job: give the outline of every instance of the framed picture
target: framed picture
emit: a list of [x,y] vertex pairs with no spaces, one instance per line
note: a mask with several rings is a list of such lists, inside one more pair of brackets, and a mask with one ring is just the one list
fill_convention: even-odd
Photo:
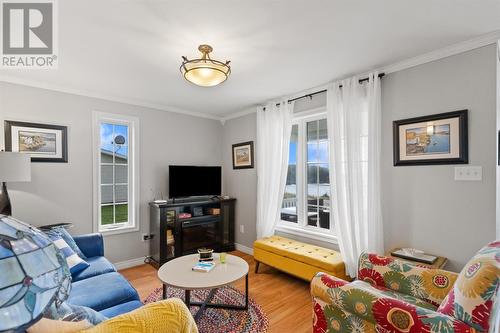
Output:
[[245,142],[232,145],[233,152],[232,150],[233,169],[237,169],[254,168],[254,150],[253,141],[248,141],[250,142]]
[[67,127],[63,126],[13,121],[5,120],[5,147],[7,151],[19,152],[29,154],[32,162],[59,162],[68,163],[67,140]]
[[468,110],[462,110],[451,112],[438,114],[414,118],[395,121],[393,123],[393,140],[394,166],[417,165],[458,164],[464,164],[468,163]]

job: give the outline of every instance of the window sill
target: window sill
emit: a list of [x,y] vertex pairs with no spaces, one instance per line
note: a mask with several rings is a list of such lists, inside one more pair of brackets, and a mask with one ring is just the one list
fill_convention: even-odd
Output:
[[280,232],[289,234],[301,237],[308,238],[333,244],[338,245],[338,241],[337,236],[324,232],[315,231],[308,228],[304,228],[292,225],[286,222],[284,222],[276,226],[276,230]]
[[136,232],[140,229],[136,226],[119,226],[121,227],[111,228],[101,228],[97,231],[100,233],[104,236],[120,234],[127,233]]

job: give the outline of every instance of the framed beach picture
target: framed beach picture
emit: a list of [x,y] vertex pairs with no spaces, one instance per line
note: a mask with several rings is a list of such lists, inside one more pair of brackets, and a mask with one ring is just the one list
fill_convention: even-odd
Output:
[[55,125],[13,121],[5,120],[5,147],[7,151],[18,152],[29,154],[32,162],[61,162],[65,163],[68,161],[67,142],[67,127]]
[[394,166],[416,165],[459,164],[464,164],[468,163],[468,135],[467,110],[462,110],[451,112],[438,114],[414,118],[395,121],[393,123],[393,139],[394,161]]
[[253,141],[248,141],[250,142],[245,142],[232,145],[232,150],[233,169],[237,169],[254,168],[254,150]]

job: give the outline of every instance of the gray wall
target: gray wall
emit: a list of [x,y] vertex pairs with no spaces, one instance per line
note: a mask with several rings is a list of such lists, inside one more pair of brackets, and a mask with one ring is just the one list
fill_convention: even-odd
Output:
[[[386,249],[398,246],[411,246],[448,257],[450,261],[449,269],[457,270],[485,243],[495,238],[496,90],[496,47],[492,45],[388,75],[382,80],[383,102],[382,196]],[[74,234],[92,232],[92,163],[91,122],[92,110],[138,116],[141,122],[141,187],[140,231],[106,237],[106,253],[114,262],[141,257],[147,254],[147,243],[141,241],[141,234],[148,232],[148,215],[147,203],[158,190],[166,193],[168,163],[184,164],[223,165],[224,193],[237,198],[237,215],[236,242],[250,248],[255,238],[255,219],[257,178],[256,169],[232,170],[231,145],[242,141],[255,141],[256,133],[255,113],[227,121],[224,126],[215,121],[56,92],[4,83],[0,83],[0,134],[5,119],[60,124],[69,126],[69,164],[33,164],[32,183],[9,184],[15,216],[37,225],[68,221],[75,223]],[[392,167],[392,120],[455,110],[469,108],[469,124],[470,164],[483,166],[483,182],[458,182],[453,180],[453,166],[426,166]],[[244,233],[240,233],[240,225],[244,225]],[[3,147],[3,135],[0,142]]]
[[[500,132],[500,39],[497,45],[496,66],[497,66],[496,70],[497,76],[496,86],[497,100],[497,131]],[[496,181],[496,189],[497,187],[496,196],[496,239],[500,239],[500,165],[497,165],[497,169],[496,174],[497,178]],[[497,143],[497,160],[500,161],[500,157],[498,154],[500,142],[500,137]],[[500,318],[500,310],[499,312],[499,320]]]
[[[482,48],[387,75],[382,80],[382,134],[382,196],[385,242],[386,250],[399,246],[413,247],[450,258],[448,269],[459,270],[482,245],[495,238],[495,233],[496,97],[496,47],[491,45]],[[394,167],[392,159],[392,121],[422,115],[451,111],[469,108],[469,145],[470,165],[483,166],[483,180],[479,182],[454,182],[454,166],[420,166]],[[224,127],[224,165],[229,165],[231,156],[226,153],[232,143],[249,140],[255,137],[255,114],[227,121]],[[235,170],[225,177],[226,188],[231,188],[230,194],[243,198],[256,198],[256,185],[249,186],[256,178],[255,172],[251,172],[251,179],[244,173]],[[239,218],[238,223],[245,223],[245,232],[251,226],[252,233],[238,238],[245,246],[250,246],[255,236],[255,199],[245,201],[239,200],[238,210],[249,215]],[[311,101],[311,107],[318,107],[318,100],[324,103],[324,95]],[[308,108],[301,104],[300,109]]]
[[32,163],[32,181],[28,183],[9,183],[9,190],[13,207],[13,215],[27,222],[37,225],[61,222],[74,222],[73,234],[91,233],[93,227],[92,152],[92,110],[136,116],[140,118],[140,231],[131,233],[107,236],[105,240],[106,255],[114,262],[138,258],[148,255],[148,243],[141,240],[141,234],[149,232],[149,210],[147,204],[157,192],[161,191],[167,195],[168,164],[220,165],[221,155],[222,125],[218,121],[183,115],[46,90],[4,83],[0,84],[0,147],[3,147],[3,123],[4,119],[67,125],[69,133],[69,163]]
[[[411,246],[448,257],[450,261],[448,268],[458,270],[480,248],[495,237],[496,93],[496,47],[491,45],[482,48],[388,75],[383,78],[382,93],[383,126],[382,161],[383,211],[386,247]],[[422,115],[451,111],[469,109],[469,165],[483,166],[483,180],[479,182],[454,181],[454,166],[424,166],[392,167],[392,121]]]
[[[256,168],[248,169],[240,169],[234,170],[232,167],[232,144],[250,141],[254,141],[254,149],[256,149],[256,114],[254,113],[249,115],[229,120],[224,124],[223,133],[223,150],[222,154],[224,175],[224,194],[237,198],[236,209],[236,243],[240,244],[247,247],[252,247],[253,242],[256,238],[256,201],[257,179]],[[241,225],[244,229],[244,233],[241,232]]]

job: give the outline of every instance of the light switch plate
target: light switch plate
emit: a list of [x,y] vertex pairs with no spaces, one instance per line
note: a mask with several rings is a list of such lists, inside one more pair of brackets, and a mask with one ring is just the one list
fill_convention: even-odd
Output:
[[482,166],[468,166],[466,167],[455,167],[455,180],[460,181],[481,181],[482,179]]

